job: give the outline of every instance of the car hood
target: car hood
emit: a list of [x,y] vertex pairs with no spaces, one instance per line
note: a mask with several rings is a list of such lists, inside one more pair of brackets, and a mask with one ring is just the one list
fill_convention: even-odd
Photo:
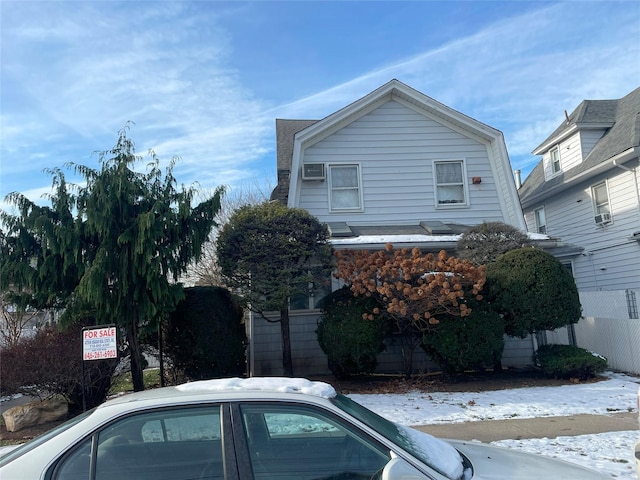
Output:
[[460,452],[469,459],[473,467],[474,472],[472,480],[495,480],[499,479],[510,480],[570,479],[591,480],[601,480],[608,478],[598,472],[558,459],[516,451],[502,447],[498,447],[478,442],[469,442],[454,440],[446,440]]

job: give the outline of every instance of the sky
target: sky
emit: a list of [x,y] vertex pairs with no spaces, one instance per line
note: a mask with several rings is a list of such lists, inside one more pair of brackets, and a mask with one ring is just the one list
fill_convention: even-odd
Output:
[[195,185],[206,193],[221,185],[238,190],[256,187],[267,195],[276,182],[275,119],[322,119],[394,78],[449,106],[503,132],[513,168],[522,170],[524,178],[539,159],[531,153],[583,99],[619,98],[640,86],[640,1],[541,1],[254,1],[14,1],[0,0],[0,208],[11,209],[3,200],[9,192],[19,192],[42,205],[53,181],[49,169],[62,168],[70,182],[78,180],[65,166],[69,162],[98,169],[100,154],[115,145],[119,131],[125,127],[145,160],[151,148],[165,166],[174,157],[180,158],[173,171],[180,185]]

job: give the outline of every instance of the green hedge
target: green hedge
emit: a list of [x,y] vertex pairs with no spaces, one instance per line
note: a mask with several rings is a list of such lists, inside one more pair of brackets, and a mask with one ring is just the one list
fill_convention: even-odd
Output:
[[488,306],[479,302],[473,302],[471,315],[465,317],[443,316],[433,332],[424,337],[422,347],[433,360],[439,363],[444,370],[450,373],[457,373],[470,370],[481,370],[485,368],[492,368],[500,362],[504,348],[504,322],[501,316],[490,310]]
[[552,378],[577,378],[581,380],[592,378],[601,373],[607,368],[607,359],[600,355],[579,347],[571,345],[558,345],[557,344],[540,346],[536,353],[536,362],[541,368],[545,375]]
[[[386,332],[384,315],[374,315],[374,309],[379,305],[372,297],[354,297],[348,287],[344,287],[325,297],[321,307],[322,313],[318,323],[317,333],[320,346],[328,358],[328,365],[333,374],[339,378],[357,374],[370,373],[374,371],[377,365],[377,355],[383,351],[385,347],[383,342]],[[362,315],[371,315],[373,319],[365,319]]]
[[228,376],[239,376],[246,373],[245,349],[246,337],[243,321],[243,310],[234,300],[228,290],[219,287],[203,286],[185,288],[185,299],[179,303],[176,309],[170,316],[165,326],[165,352],[177,369],[183,372],[190,381]]

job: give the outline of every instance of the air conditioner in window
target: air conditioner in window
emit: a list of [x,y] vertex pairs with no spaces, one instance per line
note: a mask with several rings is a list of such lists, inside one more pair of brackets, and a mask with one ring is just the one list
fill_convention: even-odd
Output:
[[601,225],[606,224],[611,222],[611,214],[609,213],[600,213],[602,214],[595,215],[594,219],[596,224]]
[[325,180],[325,165],[321,163],[314,163],[312,164],[303,164],[302,177],[303,180]]

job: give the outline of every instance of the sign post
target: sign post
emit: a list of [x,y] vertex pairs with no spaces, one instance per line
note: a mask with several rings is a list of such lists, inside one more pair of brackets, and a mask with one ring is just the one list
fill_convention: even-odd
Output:
[[118,357],[116,328],[114,325],[101,325],[103,326],[85,327],[82,331],[83,351],[82,374],[82,383],[83,411],[86,411],[86,401],[85,394],[86,390],[85,373],[85,361],[109,359]]

